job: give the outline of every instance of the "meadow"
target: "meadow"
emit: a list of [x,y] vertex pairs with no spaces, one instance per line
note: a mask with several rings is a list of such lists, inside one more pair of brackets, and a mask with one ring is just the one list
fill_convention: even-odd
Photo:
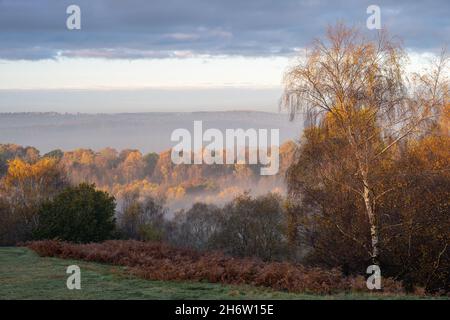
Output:
[[[2,247],[0,251],[0,300],[11,299],[61,299],[65,300],[72,299],[199,299],[421,299],[416,296],[386,296],[363,294],[314,295],[310,294],[296,294],[249,286],[242,286],[215,284],[203,282],[175,281],[152,281],[129,275],[124,267],[114,266],[106,264],[49,257],[40,257],[30,249],[18,247]],[[82,290],[67,290],[66,285],[66,267],[73,264],[79,265],[82,271]]]

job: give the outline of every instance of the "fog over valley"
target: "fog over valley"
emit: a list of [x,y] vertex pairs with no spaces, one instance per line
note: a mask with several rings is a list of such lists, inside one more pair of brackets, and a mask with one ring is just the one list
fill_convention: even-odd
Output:
[[178,128],[185,128],[192,132],[194,121],[199,120],[203,121],[203,129],[213,128],[220,129],[224,134],[226,129],[279,129],[280,135],[280,144],[289,140],[299,138],[302,124],[298,119],[291,123],[287,114],[250,111],[228,111],[224,112],[169,112],[133,113],[107,114],[70,114],[48,113],[0,113],[0,137],[1,143],[12,143],[25,146],[33,146],[40,150],[42,154],[55,149],[60,149],[66,151],[81,148],[90,148],[94,150],[110,147],[120,150],[127,149],[137,149],[144,153],[149,152],[161,152],[174,146],[176,142],[170,142],[171,133]]

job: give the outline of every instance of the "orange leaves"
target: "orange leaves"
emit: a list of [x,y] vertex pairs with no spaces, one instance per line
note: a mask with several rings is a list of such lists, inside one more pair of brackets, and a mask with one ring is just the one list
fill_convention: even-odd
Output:
[[17,159],[12,160],[8,161],[8,166],[9,164],[7,175],[5,181],[7,184],[11,184],[15,181],[22,181],[29,177],[31,172],[31,167],[32,165],[27,163],[24,161],[17,158]]
[[58,161],[53,158],[44,158],[40,160],[33,164],[28,163],[18,158],[8,161],[8,170],[5,179],[5,183],[8,185],[14,185],[24,183],[28,181],[30,183],[42,181],[47,178],[49,174],[54,175],[57,170]]
[[442,135],[449,137],[450,135],[450,103],[449,103],[443,108],[439,123],[440,128]]
[[443,174],[450,166],[450,136],[445,135],[443,136],[430,135],[421,140],[411,142],[411,148],[409,151],[410,156],[417,162],[421,164],[422,169],[429,170],[443,170]]
[[65,174],[59,165],[58,160],[54,158],[46,158],[41,159],[34,163],[29,163],[18,158],[8,161],[8,169],[3,181],[5,194],[10,200],[12,205],[29,208],[27,215],[32,213],[42,201],[51,197],[60,191],[67,183]]

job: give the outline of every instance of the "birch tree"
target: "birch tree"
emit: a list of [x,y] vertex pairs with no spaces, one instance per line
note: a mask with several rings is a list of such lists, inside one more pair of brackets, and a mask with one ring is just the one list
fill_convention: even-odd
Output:
[[320,125],[331,120],[340,129],[349,147],[349,156],[355,163],[355,172],[348,173],[357,178],[358,186],[348,185],[348,189],[357,194],[364,204],[365,214],[370,227],[370,258],[374,264],[379,264],[379,222],[377,218],[377,201],[392,190],[388,188],[380,189],[373,172],[394,147],[399,146],[404,139],[418,133],[425,128],[437,117],[448,99],[447,60],[445,53],[434,63],[432,69],[423,74],[406,77],[407,57],[399,42],[382,31],[373,38],[369,38],[356,29],[339,24],[328,28],[325,39],[316,39],[294,66],[289,69],[285,76],[281,106],[289,109],[292,117],[300,112],[304,113],[308,125]]

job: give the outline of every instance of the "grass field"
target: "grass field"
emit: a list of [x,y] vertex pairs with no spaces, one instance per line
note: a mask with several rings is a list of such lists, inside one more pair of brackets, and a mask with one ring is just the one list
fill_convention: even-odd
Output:
[[[41,258],[29,249],[23,248],[0,248],[0,299],[367,299],[380,298],[380,296],[364,295],[349,295],[325,296],[294,294],[247,286],[227,286],[218,284],[202,283],[150,281],[127,275],[124,269],[120,267],[81,261],[67,260],[55,258]],[[74,263],[81,268],[81,290],[67,290],[66,285],[66,268]],[[403,297],[382,297],[390,299],[394,298],[398,299]]]

